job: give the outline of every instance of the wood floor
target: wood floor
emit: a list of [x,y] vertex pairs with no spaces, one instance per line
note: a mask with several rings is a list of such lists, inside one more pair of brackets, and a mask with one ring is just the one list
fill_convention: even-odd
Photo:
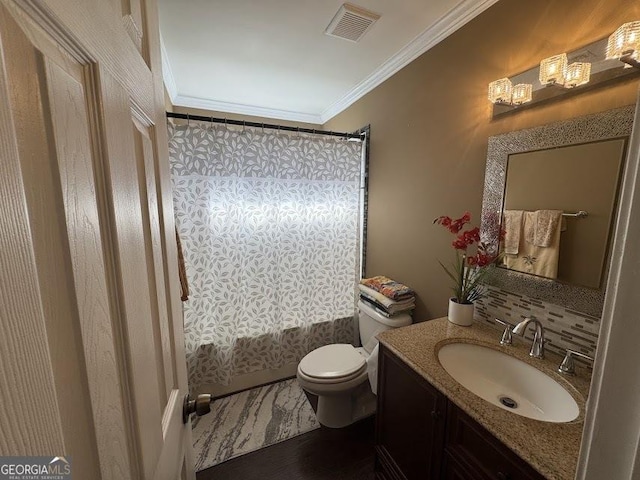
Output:
[[197,473],[197,480],[374,480],[374,416],[350,426],[342,429],[329,429],[324,427],[288,440],[236,458]]

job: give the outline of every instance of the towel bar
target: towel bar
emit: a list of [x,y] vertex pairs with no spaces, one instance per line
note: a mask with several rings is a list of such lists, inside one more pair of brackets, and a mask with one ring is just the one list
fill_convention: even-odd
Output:
[[580,211],[573,213],[563,213],[562,216],[565,217],[585,218],[589,215],[587,211],[580,210]]

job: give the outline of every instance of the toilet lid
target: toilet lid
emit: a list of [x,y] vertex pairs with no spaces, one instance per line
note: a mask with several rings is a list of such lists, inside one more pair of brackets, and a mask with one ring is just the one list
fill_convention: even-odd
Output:
[[358,372],[364,368],[366,364],[365,359],[351,344],[333,344],[318,348],[305,356],[301,361],[299,365],[300,370],[307,376],[322,379],[346,377]]

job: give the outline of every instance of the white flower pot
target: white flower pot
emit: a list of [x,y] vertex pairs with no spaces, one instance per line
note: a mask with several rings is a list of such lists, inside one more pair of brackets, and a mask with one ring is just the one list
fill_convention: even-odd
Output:
[[457,325],[464,326],[471,326],[473,322],[474,310],[474,304],[465,304],[457,303],[455,298],[450,298],[449,301],[448,316],[448,320],[453,323]]

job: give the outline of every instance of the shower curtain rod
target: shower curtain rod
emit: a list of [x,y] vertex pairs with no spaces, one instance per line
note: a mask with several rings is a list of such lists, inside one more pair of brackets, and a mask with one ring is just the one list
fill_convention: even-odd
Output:
[[170,112],[166,112],[167,118],[176,118],[189,121],[190,120],[214,123],[220,123],[229,125],[245,126],[272,129],[282,131],[287,131],[312,134],[321,135],[341,137],[348,139],[356,139],[361,140],[365,134],[358,132],[351,133],[343,132],[326,131],[320,130],[297,127],[292,127],[272,124],[253,122],[203,116]]

